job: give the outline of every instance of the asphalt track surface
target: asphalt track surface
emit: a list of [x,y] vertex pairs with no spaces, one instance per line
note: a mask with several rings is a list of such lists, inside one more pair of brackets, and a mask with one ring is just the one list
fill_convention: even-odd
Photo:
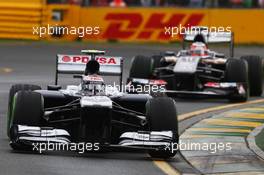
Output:
[[[177,51],[180,48],[173,45],[159,45],[113,44],[103,44],[79,43],[75,44],[65,43],[67,44],[59,43],[52,44],[44,43],[20,42],[1,42],[0,45],[0,161],[0,174],[17,175],[27,175],[31,174],[48,175],[71,175],[75,174],[86,175],[101,175],[105,174],[110,175],[131,175],[148,174],[155,175],[164,174],[153,162],[151,158],[146,153],[122,153],[118,152],[112,153],[88,154],[66,153],[46,153],[41,155],[37,154],[19,153],[12,151],[8,144],[8,140],[6,134],[6,119],[8,96],[8,91],[12,84],[19,83],[39,84],[45,89],[47,84],[53,84],[55,72],[55,59],[56,54],[79,54],[81,49],[99,49],[107,51],[107,55],[122,56],[125,58],[124,71],[124,81],[127,76],[130,65],[131,58],[137,54],[148,55],[157,54],[162,51],[171,50]],[[230,103],[226,100],[206,99],[176,99],[178,111],[179,115],[201,109],[227,104]],[[247,54],[258,54],[264,57],[264,51],[263,47],[257,46],[241,46],[236,49],[235,55],[239,56]],[[174,159],[170,160],[170,164],[178,169],[191,173],[193,170],[184,161],[179,154]],[[225,52],[229,50],[222,46],[214,48],[220,51]],[[64,84],[72,83],[68,77],[60,81]],[[189,125],[190,121],[180,125],[180,129],[182,130]],[[110,76],[109,81],[115,81]]]

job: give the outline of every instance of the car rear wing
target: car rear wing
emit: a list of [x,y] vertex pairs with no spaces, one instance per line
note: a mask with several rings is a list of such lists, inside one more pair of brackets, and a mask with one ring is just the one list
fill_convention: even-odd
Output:
[[[61,74],[84,74],[86,67],[87,62],[92,59],[92,55],[70,55],[58,54],[57,57],[56,62],[56,66],[55,85],[59,84],[58,83],[58,75]],[[122,84],[123,64],[123,58],[121,57],[106,56],[102,55],[98,55],[94,57],[98,62],[100,65],[99,73],[102,75],[116,76],[120,76],[120,84]]]
[[234,33],[232,32],[208,32],[207,27],[194,27],[191,31],[187,32],[183,35],[183,49],[187,48],[186,47],[186,42],[194,42],[198,40],[199,41],[205,42],[206,44],[215,43],[229,43],[230,53],[230,57],[233,57],[234,55]]

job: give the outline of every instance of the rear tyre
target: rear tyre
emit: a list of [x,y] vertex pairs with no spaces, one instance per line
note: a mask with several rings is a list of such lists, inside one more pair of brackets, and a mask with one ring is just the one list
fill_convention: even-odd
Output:
[[[16,126],[19,125],[40,126],[42,117],[44,114],[44,101],[42,96],[40,93],[29,91],[20,91],[15,94],[13,104],[12,113],[10,121],[10,128],[9,132],[10,138],[11,141],[16,139],[17,135],[16,130]],[[19,149],[19,146],[15,145],[11,145],[13,149]]]
[[253,56],[242,56],[241,59],[246,61],[248,65],[248,72],[249,82],[250,96],[261,96],[263,91],[263,61],[261,57],[252,55]]
[[[146,105],[146,115],[149,126],[150,131],[172,131],[173,133],[173,139],[171,144],[176,143],[178,143],[178,127],[177,112],[174,100],[172,98],[162,97],[157,97],[159,98],[154,98],[149,100]],[[149,155],[154,158],[160,158],[167,159],[175,156],[176,152],[171,150],[167,150],[163,149],[165,150],[149,151]]]
[[9,137],[10,121],[12,113],[12,106],[14,95],[18,92],[23,90],[24,91],[29,91],[40,90],[41,88],[40,86],[28,84],[16,84],[14,85],[10,88],[9,95],[8,107],[7,122],[7,133]]
[[153,65],[153,60],[151,58],[144,56],[139,55],[139,56],[134,57],[134,59],[133,59],[130,71],[130,73],[129,77],[132,78],[150,79],[151,75],[152,75]]
[[232,94],[229,98],[231,102],[243,102],[247,101],[248,97],[248,71],[246,62],[244,61],[243,60],[230,58],[231,59],[228,59],[226,67],[226,80],[227,82],[242,83],[243,85],[243,87],[246,92],[246,93],[242,95],[236,94]]

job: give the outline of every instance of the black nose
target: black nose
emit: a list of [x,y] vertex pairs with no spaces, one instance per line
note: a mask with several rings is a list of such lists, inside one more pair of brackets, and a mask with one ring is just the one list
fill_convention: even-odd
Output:
[[90,60],[86,65],[85,75],[93,74],[98,73],[100,68],[100,64],[95,60]]

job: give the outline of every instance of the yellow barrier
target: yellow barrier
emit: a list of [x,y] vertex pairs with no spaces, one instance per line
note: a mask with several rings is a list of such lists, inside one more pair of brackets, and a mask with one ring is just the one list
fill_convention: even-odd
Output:
[[[72,40],[79,39],[78,34],[72,35],[67,34],[59,36],[47,34],[41,37],[33,32],[33,27],[45,27],[49,26],[68,27],[100,27],[100,33],[96,35],[85,35],[81,40],[98,41],[102,41],[117,40],[123,42],[164,42],[177,41],[181,39],[181,35],[172,36],[165,33],[165,27],[176,27],[183,26],[188,27],[197,25],[219,27],[230,27],[235,34],[235,43],[264,43],[264,24],[261,19],[264,19],[264,11],[255,9],[254,10],[232,9],[193,9],[171,8],[111,8],[107,7],[93,8],[89,8],[72,5],[46,5],[46,0],[0,0],[0,38],[29,39],[39,40],[40,39],[55,40],[53,39]],[[62,15],[61,20],[53,19],[57,12]]]
[[[80,7],[72,5],[58,5],[54,4],[50,5],[46,5],[46,0],[10,0],[8,1],[4,0],[0,0],[0,38],[15,39],[27,39],[38,40],[42,39],[49,40],[75,40],[79,37],[76,35],[63,35],[59,36],[55,34],[48,34],[49,28],[47,27],[78,27],[79,23],[79,18]],[[40,34],[41,29],[45,31],[45,34],[41,35]],[[56,19],[56,15],[61,16],[61,19]]]
[[32,28],[41,26],[43,15],[43,10],[45,5],[45,1],[41,0],[7,0],[9,1],[4,0],[0,0],[0,38],[24,39],[26,39],[39,40],[38,36],[33,34],[33,32]]
[[177,36],[172,37],[169,35],[165,35],[165,26],[170,27],[176,27],[180,25],[185,26],[190,26],[199,25],[220,27],[221,26],[226,27],[230,26],[235,33],[235,43],[264,43],[264,37],[263,33],[264,29],[264,23],[262,22],[264,18],[264,10],[244,10],[240,9],[236,10],[218,9],[190,9],[168,8],[81,8],[80,17],[80,26],[99,26],[101,29],[100,35],[94,36],[86,36],[84,40],[98,41],[117,40],[125,42],[143,41],[144,42],[165,42],[179,40],[181,36],[175,37]]

